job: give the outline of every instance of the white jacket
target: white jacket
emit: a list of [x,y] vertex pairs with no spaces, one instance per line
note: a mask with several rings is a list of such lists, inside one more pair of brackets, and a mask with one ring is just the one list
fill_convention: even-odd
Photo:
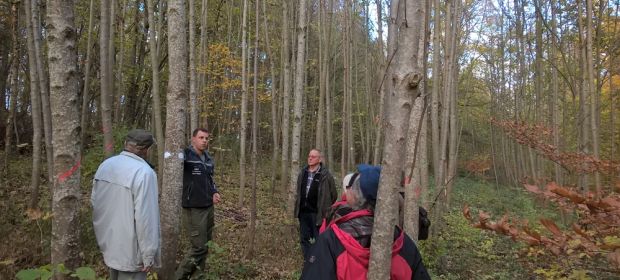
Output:
[[104,161],[99,167],[94,177],[91,201],[93,208],[93,222],[96,238],[107,266],[116,270],[132,272],[139,271],[145,266],[159,266],[161,253],[160,230],[160,217],[158,203],[158,190],[156,174],[146,161],[134,154],[125,151]]

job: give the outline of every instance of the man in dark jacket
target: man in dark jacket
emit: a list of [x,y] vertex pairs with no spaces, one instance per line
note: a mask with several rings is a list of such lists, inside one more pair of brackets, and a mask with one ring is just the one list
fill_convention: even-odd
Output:
[[[320,279],[324,280],[337,279],[366,279],[370,256],[370,246],[374,221],[374,209],[377,193],[380,174],[380,168],[376,166],[360,165],[346,187],[346,205],[341,205],[336,209],[332,219],[326,229],[318,238],[304,264],[301,279]],[[390,279],[395,280],[413,279],[418,280],[431,279],[425,268],[420,254],[414,242],[399,228],[395,226],[392,250],[392,255]]]
[[298,176],[296,187],[297,187],[295,209],[295,217],[299,218],[300,226],[300,241],[304,257],[305,258],[311,245],[311,240],[315,240],[318,236],[318,229],[322,221],[330,207],[337,199],[337,192],[335,182],[333,177],[327,168],[322,163],[322,157],[321,152],[317,149],[312,149],[309,153],[307,161],[308,165],[301,170]]
[[208,251],[207,242],[212,239],[212,234],[214,223],[214,209],[213,205],[219,203],[221,199],[213,179],[214,169],[214,164],[213,160],[207,152],[209,137],[209,132],[203,128],[198,128],[192,132],[191,145],[184,150],[185,157],[184,166],[182,200],[183,214],[184,223],[191,245],[184,259],[180,264],[176,272],[175,279],[190,279],[193,273],[202,273]]

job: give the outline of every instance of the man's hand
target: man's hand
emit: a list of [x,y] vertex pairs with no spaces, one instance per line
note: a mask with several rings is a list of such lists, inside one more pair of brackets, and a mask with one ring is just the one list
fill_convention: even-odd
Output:
[[218,204],[221,200],[221,197],[219,193],[214,193],[213,196],[213,200],[214,204]]
[[148,272],[146,273],[150,272],[152,266],[142,266],[144,267],[140,270],[143,272]]

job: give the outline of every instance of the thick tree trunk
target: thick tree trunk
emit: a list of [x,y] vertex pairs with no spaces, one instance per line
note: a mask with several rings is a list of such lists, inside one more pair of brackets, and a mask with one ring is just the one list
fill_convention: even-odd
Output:
[[187,35],[186,31],[187,25],[186,4],[185,0],[170,0],[167,7],[168,23],[168,32],[169,74],[166,113],[166,139],[164,157],[164,167],[162,193],[160,203],[161,207],[162,247],[162,267],[160,275],[162,279],[173,279],[175,269],[180,220],[180,207],[183,176],[183,151],[186,145],[186,126],[188,91],[187,73],[188,75]]
[[[306,24],[306,0],[299,0],[299,12],[297,36],[297,49],[294,96],[294,104],[293,111],[294,115],[293,122],[291,161],[291,170],[295,170],[299,168],[300,164],[300,150],[301,136],[302,114],[302,104],[304,89],[305,57]],[[296,184],[297,174],[292,171],[289,177],[289,182],[287,206],[287,212],[291,218],[293,218],[296,189]]]
[[[75,269],[80,263],[80,225],[79,216],[81,203],[80,172],[81,147],[80,138],[79,99],[78,94],[79,90],[77,58],[76,30],[74,26],[74,2],[70,0],[47,1],[47,33],[50,82],[50,95],[51,103],[54,151],[54,169],[55,173],[53,190],[52,207],[53,219],[52,226],[51,261],[53,265],[63,264],[70,269]],[[57,273],[55,279],[65,279],[65,275]]]
[[369,280],[389,279],[390,275],[391,252],[394,226],[396,222],[398,207],[396,202],[397,191],[400,186],[400,175],[403,171],[403,155],[405,150],[410,124],[409,120],[414,99],[419,97],[421,83],[425,72],[419,67],[423,64],[417,62],[425,58],[419,57],[419,40],[424,40],[424,15],[423,2],[411,0],[401,1],[398,10],[398,50],[392,75],[393,82],[392,94],[389,106],[391,112],[385,127],[385,144],[382,163],[382,172],[380,180],[373,233],[373,241],[371,245],[370,260],[368,276]]

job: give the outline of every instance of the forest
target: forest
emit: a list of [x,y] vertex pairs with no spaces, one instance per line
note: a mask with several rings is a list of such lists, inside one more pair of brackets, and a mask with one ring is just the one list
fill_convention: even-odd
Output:
[[[148,279],[171,279],[189,244],[181,222],[182,154],[197,127],[210,131],[209,153],[216,164],[214,177],[223,201],[215,206],[215,226],[204,272],[207,279],[300,279],[304,262],[299,241],[299,223],[294,214],[297,178],[310,150],[321,150],[323,164],[333,173],[340,196],[342,178],[363,163],[381,166],[368,279],[389,279],[392,246],[390,232],[401,215],[404,231],[415,240],[429,274],[433,279],[620,279],[620,100],[620,0],[161,0],[0,0],[0,234],[0,279],[107,279],[109,273],[94,236],[91,197],[96,168],[106,159],[122,152],[126,133],[135,127],[152,132],[156,142],[148,159],[158,176],[162,266],[148,273]],[[431,224],[428,240],[418,240],[420,205],[428,211]],[[401,212],[398,207],[399,192],[405,196]]]

